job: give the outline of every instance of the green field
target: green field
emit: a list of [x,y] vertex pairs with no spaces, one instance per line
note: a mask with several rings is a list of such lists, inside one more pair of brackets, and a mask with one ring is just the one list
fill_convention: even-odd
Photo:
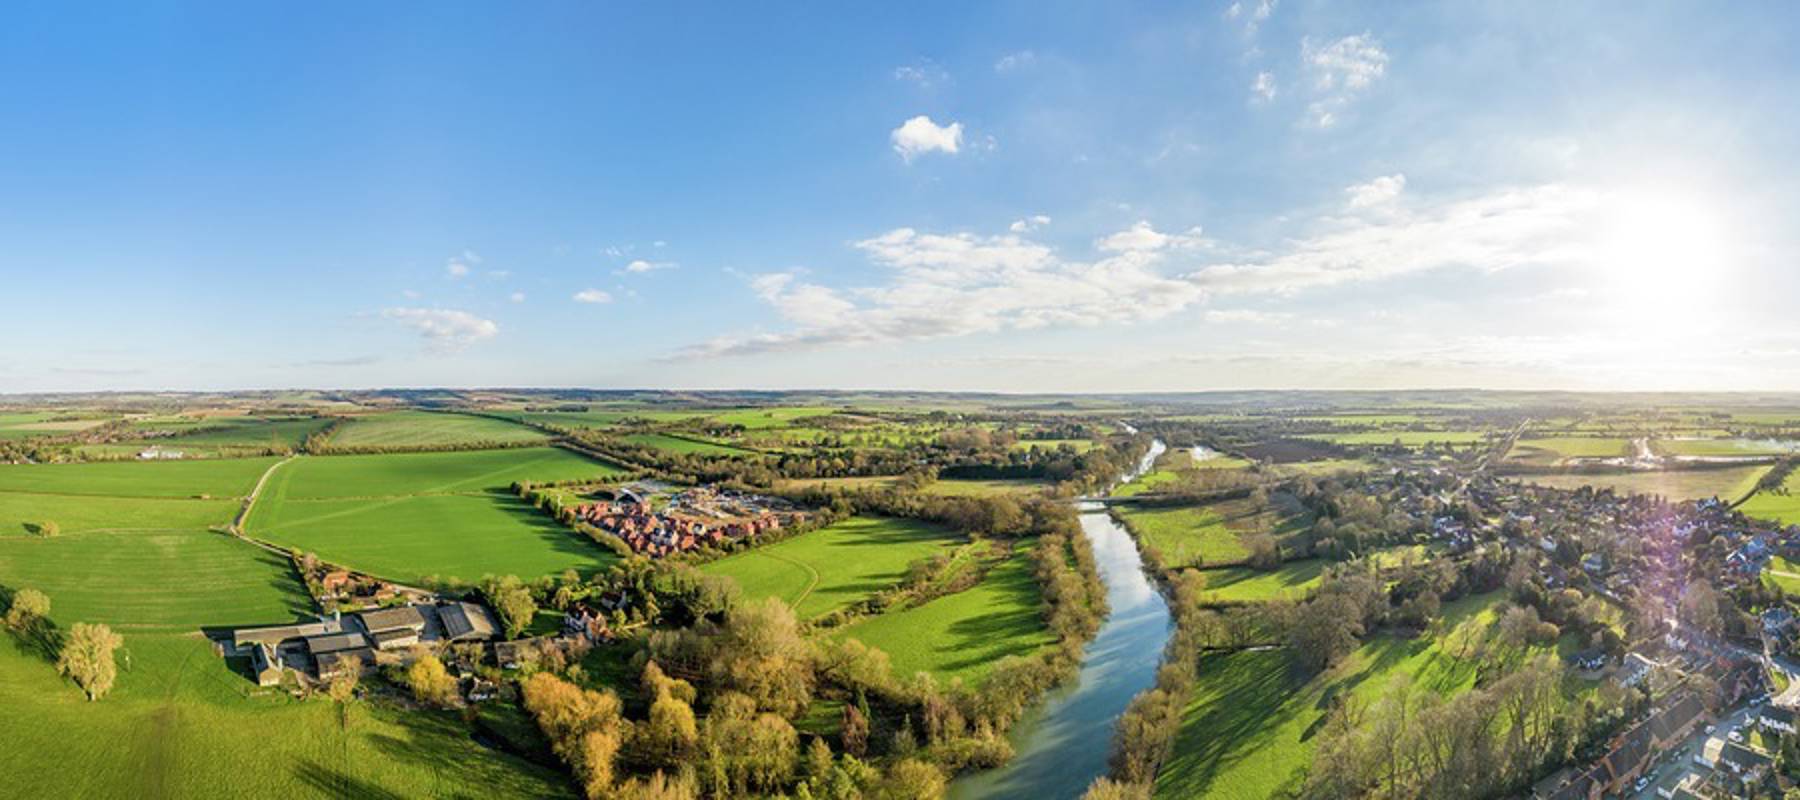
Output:
[[417,582],[428,576],[474,580],[486,574],[513,574],[529,578],[575,568],[583,572],[597,571],[616,559],[611,552],[579,536],[504,490],[514,480],[553,480],[616,475],[617,469],[564,450],[533,448],[489,451],[310,457],[299,458],[274,470],[245,527],[249,534],[279,545],[314,552],[325,560],[404,582]]
[[1055,450],[1065,446],[1069,447],[1079,452],[1087,451],[1097,446],[1095,441],[1087,439],[1058,439],[1054,440],[1020,440],[1013,443],[1011,447],[1018,450],[1028,450],[1034,448],[1045,450]]
[[1230,567],[1202,570],[1207,582],[1206,598],[1210,602],[1230,603],[1259,602],[1280,598],[1299,599],[1309,590],[1318,584],[1327,561],[1314,558],[1283,563],[1279,568],[1267,572],[1244,567]]
[[1770,562],[1762,573],[1762,578],[1765,584],[1779,587],[1786,593],[1790,595],[1800,595],[1800,565],[1784,557],[1777,555],[1772,557]]
[[451,413],[408,410],[382,413],[352,418],[333,433],[329,446],[346,448],[363,447],[427,447],[485,442],[509,443],[539,441],[547,438],[545,434],[525,426],[494,418]]
[[1445,634],[1415,639],[1379,635],[1360,647],[1340,665],[1309,680],[1294,675],[1283,650],[1252,651],[1202,656],[1199,685],[1185,710],[1172,755],[1157,776],[1154,795],[1159,798],[1217,798],[1249,800],[1289,795],[1298,788],[1312,759],[1315,732],[1329,705],[1326,698],[1348,692],[1359,701],[1374,702],[1394,675],[1410,675],[1414,686],[1449,696],[1472,688],[1481,656],[1459,657],[1481,651],[1472,644],[1490,636],[1503,593],[1498,592],[1447,603],[1443,610]]
[[984,497],[1024,492],[1033,492],[1048,488],[1051,484],[1033,479],[995,479],[989,480],[967,479],[941,479],[924,488],[926,493],[945,496]]
[[1795,443],[1771,440],[1729,438],[1685,439],[1664,439],[1653,441],[1653,447],[1659,454],[1682,456],[1758,456],[1779,455],[1795,452]]
[[705,456],[724,456],[752,454],[754,451],[732,446],[666,434],[648,433],[646,434],[635,434],[624,437],[626,441],[639,445],[679,454],[695,454]]
[[1158,550],[1168,568],[1240,563],[1251,554],[1243,543],[1243,536],[1269,532],[1278,538],[1305,530],[1311,521],[1302,514],[1283,514],[1271,507],[1254,505],[1247,498],[1197,506],[1171,507],[1117,506],[1143,544]]
[[249,493],[260,475],[277,459],[271,458],[193,461],[139,462],[101,462],[35,465],[0,465],[0,492],[27,492],[41,494],[90,495],[125,497],[239,497]]
[[1406,430],[1323,434],[1310,434],[1303,437],[1348,446],[1387,446],[1397,443],[1407,448],[1422,447],[1429,444],[1454,444],[1460,446],[1485,441],[1486,432],[1474,430],[1420,431]]
[[518,480],[554,481],[587,478],[602,478],[621,473],[619,468],[561,448],[517,448],[501,450],[302,457],[273,472],[265,492],[294,499],[360,497],[453,493],[503,489]]
[[743,426],[747,431],[790,426],[794,422],[835,413],[836,409],[822,406],[803,406],[797,407],[752,408],[731,410],[712,414],[711,418],[722,424]]
[[1659,495],[1672,500],[1689,500],[1716,497],[1730,503],[1755,489],[1757,482],[1770,468],[1767,464],[1717,469],[1650,471],[1610,474],[1583,474],[1527,475],[1509,476],[1528,483],[1556,488],[1573,490],[1585,486],[1625,493]]
[[1623,457],[1630,454],[1630,442],[1624,438],[1602,437],[1551,437],[1520,439],[1508,454],[1506,460],[1533,463],[1555,463],[1567,458],[1602,458]]
[[98,426],[107,422],[110,418],[102,415],[82,414],[72,414],[64,412],[8,412],[0,413],[0,439],[22,439],[66,434]]
[[1250,466],[1251,462],[1237,457],[1206,450],[1207,457],[1196,460],[1192,448],[1170,449],[1157,459],[1153,470],[1127,483],[1115,487],[1110,494],[1120,497],[1129,497],[1157,491],[1166,491],[1174,485],[1195,475],[1199,470],[1222,469],[1238,469]]
[[1030,562],[1021,552],[993,569],[981,583],[968,590],[941,597],[914,608],[894,611],[858,622],[833,634],[834,638],[855,638],[888,654],[896,676],[907,677],[924,670],[944,682],[957,678],[975,684],[1004,656],[1028,654],[1055,642],[1039,614],[1040,593],[1032,576]]
[[1800,470],[1788,475],[1779,490],[1775,492],[1761,491],[1739,506],[1738,510],[1750,517],[1775,521],[1785,524],[1800,524]]
[[910,562],[947,550],[962,538],[950,530],[910,520],[880,517],[858,517],[767,546],[756,548],[706,565],[703,570],[735,579],[748,599],[778,597],[791,606],[802,620],[813,619],[847,606],[900,582]]
[[230,671],[204,637],[123,630],[129,668],[122,667],[115,692],[98,703],[87,702],[48,662],[5,641],[0,646],[0,740],[0,770],[6,774],[4,795],[25,798],[125,797],[310,798],[345,797],[466,797],[474,786],[496,797],[567,797],[565,776],[480,746],[454,714],[359,705],[352,708],[350,727],[341,729],[335,707],[326,700],[296,701],[278,693],[258,690],[249,680]]
[[217,455],[248,450],[290,449],[297,447],[306,437],[325,429],[332,420],[324,418],[308,418],[220,417],[194,420],[197,425],[155,426],[156,429],[195,429],[171,436],[86,448],[112,453],[126,452],[135,453],[149,447],[178,451],[187,454]]

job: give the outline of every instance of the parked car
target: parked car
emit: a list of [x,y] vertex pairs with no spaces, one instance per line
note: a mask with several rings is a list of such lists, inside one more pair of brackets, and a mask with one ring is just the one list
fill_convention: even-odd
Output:
[[1705,726],[1704,732],[1709,735],[1713,733],[1717,730],[1717,724],[1709,724]]
[[1728,739],[1732,742],[1737,743],[1741,743],[1745,740],[1743,734],[1735,728],[1728,733]]
[[1638,778],[1634,785],[1634,790],[1641,792],[1650,784],[1650,777],[1647,776]]

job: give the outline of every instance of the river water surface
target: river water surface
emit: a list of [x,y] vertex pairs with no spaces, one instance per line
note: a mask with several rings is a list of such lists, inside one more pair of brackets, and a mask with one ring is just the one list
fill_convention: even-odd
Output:
[[[1114,522],[1100,503],[1080,502],[1080,524],[1093,546],[1097,569],[1107,589],[1110,612],[1085,652],[1077,681],[1050,693],[1045,703],[1022,719],[1011,734],[1017,756],[1002,768],[967,775],[953,782],[949,792],[950,800],[985,800],[989,798],[1027,798],[1031,800],[1060,800],[1079,797],[1095,778],[1105,774],[1113,738],[1113,724],[1135,695],[1153,685],[1164,647],[1171,633],[1171,620],[1165,601],[1146,576],[1135,544],[1128,533]],[[1143,475],[1167,447],[1158,440],[1126,482]]]

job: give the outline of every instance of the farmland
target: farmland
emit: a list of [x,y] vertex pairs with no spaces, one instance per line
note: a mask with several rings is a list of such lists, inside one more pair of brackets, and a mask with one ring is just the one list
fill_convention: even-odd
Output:
[[0,416],[0,439],[20,439],[61,434],[85,430],[101,425],[108,421],[108,417],[101,415],[69,414],[50,412],[2,412]]
[[876,517],[858,517],[705,565],[706,572],[733,577],[749,598],[778,597],[795,609],[800,619],[810,619],[835,611],[901,581],[909,562],[948,550],[960,537],[948,530],[908,520]]
[[1778,491],[1765,491],[1757,493],[1739,507],[1740,512],[1752,517],[1772,520],[1785,524],[1793,524],[1800,523],[1800,472],[1788,476]]
[[1329,706],[1323,698],[1347,693],[1364,702],[1377,698],[1395,675],[1409,675],[1414,686],[1448,696],[1472,687],[1482,659],[1462,656],[1480,649],[1463,645],[1491,638],[1500,593],[1460,599],[1444,608],[1444,634],[1413,639],[1383,636],[1369,640],[1337,667],[1310,679],[1296,676],[1281,650],[1243,652],[1202,657],[1198,687],[1185,709],[1173,756],[1156,777],[1156,798],[1214,797],[1242,800],[1277,796],[1294,790],[1311,762],[1315,728]]
[[1266,533],[1281,537],[1304,530],[1310,522],[1303,514],[1281,512],[1270,506],[1258,506],[1246,498],[1199,506],[1169,507],[1122,506],[1120,512],[1142,543],[1159,551],[1167,567],[1237,564],[1249,557],[1251,551],[1242,543],[1245,536]]
[[182,462],[106,462],[38,465],[0,465],[0,492],[25,492],[43,494],[178,498],[185,497],[236,497],[247,494],[263,471],[276,461],[270,458]]
[[559,449],[513,449],[475,452],[307,457],[276,468],[245,526],[249,534],[283,546],[315,552],[323,559],[394,579],[414,583],[430,576],[471,580],[487,574],[514,574],[533,577],[572,568],[589,573],[613,562],[613,554],[580,537],[504,491],[512,481],[598,478],[617,469]]
[[1738,457],[1780,455],[1795,452],[1795,443],[1766,439],[1717,438],[1680,438],[1676,439],[1661,439],[1653,441],[1653,447],[1656,452],[1663,455],[1713,457]]
[[1766,465],[1726,468],[1651,471],[1645,470],[1622,473],[1568,473],[1544,475],[1520,475],[1517,479],[1536,485],[1575,490],[1585,485],[1622,493],[1656,495],[1675,500],[1690,500],[1717,497],[1728,502],[1741,498],[1755,488],[1757,481],[1769,470]]
[[1548,438],[1527,438],[1519,440],[1508,454],[1506,461],[1550,465],[1571,458],[1606,458],[1623,457],[1629,454],[1630,443],[1623,438],[1600,437],[1552,437]]
[[1263,571],[1241,566],[1202,570],[1207,580],[1206,598],[1209,602],[1226,603],[1260,602],[1279,598],[1298,599],[1307,591],[1318,584],[1326,564],[1325,560],[1314,558],[1281,563],[1278,569]]
[[345,448],[398,448],[455,445],[480,442],[511,443],[540,441],[546,438],[541,432],[521,425],[488,417],[424,411],[396,411],[352,418],[332,434],[329,446]]
[[657,433],[635,434],[624,437],[627,442],[679,454],[694,454],[710,456],[739,455],[754,452],[742,448],[674,435]]
[[905,677],[924,670],[943,682],[958,678],[969,683],[978,682],[1002,656],[1027,654],[1055,642],[1038,612],[1039,591],[1031,576],[1029,561],[1019,553],[996,567],[975,588],[938,598],[909,609],[893,611],[859,622],[833,634],[836,638],[853,638],[889,654],[895,675]]

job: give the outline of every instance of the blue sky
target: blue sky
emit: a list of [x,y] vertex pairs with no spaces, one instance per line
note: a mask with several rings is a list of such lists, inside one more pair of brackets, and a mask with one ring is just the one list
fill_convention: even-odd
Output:
[[0,391],[431,386],[940,389],[1070,391],[1397,387],[1800,389],[1800,274],[1791,255],[1800,196],[1797,15],[1787,4],[1240,3],[716,4],[38,4],[0,9],[0,272],[13,300],[0,326]]

